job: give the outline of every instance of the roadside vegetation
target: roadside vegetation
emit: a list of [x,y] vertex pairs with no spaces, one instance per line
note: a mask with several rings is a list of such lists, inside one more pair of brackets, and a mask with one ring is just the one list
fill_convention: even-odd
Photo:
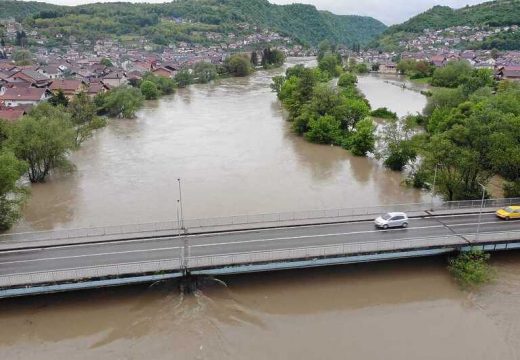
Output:
[[457,256],[450,259],[448,268],[450,272],[462,288],[466,289],[472,289],[490,282],[495,277],[495,271],[489,264],[490,255],[480,250],[472,250],[468,252],[462,252]]

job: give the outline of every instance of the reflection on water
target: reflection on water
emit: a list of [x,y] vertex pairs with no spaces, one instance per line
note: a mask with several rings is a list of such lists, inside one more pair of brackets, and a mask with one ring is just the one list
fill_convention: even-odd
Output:
[[[175,218],[177,193],[176,178],[182,178],[184,207],[186,218],[226,216],[231,215],[364,206],[388,203],[409,203],[422,201],[424,195],[418,191],[400,186],[402,178],[399,173],[388,171],[371,159],[353,157],[341,148],[311,144],[293,134],[269,85],[272,76],[279,74],[282,70],[258,71],[249,78],[224,79],[211,84],[190,86],[158,101],[148,102],[133,120],[115,119],[71,157],[78,171],[69,177],[55,178],[45,184],[33,187],[33,196],[25,208],[25,220],[13,230],[67,228],[164,221]],[[410,95],[397,87],[389,85],[388,92],[396,92],[405,99]],[[313,63],[313,59],[292,59],[291,64],[298,62]],[[412,98],[409,111],[414,111],[416,104]],[[388,96],[377,88],[376,96]],[[400,98],[400,106],[407,106],[407,102]]]
[[159,283],[149,287],[144,286],[73,293],[11,300],[0,302],[0,359],[143,359],[294,359],[337,358],[347,354],[354,359],[471,359],[475,360],[514,359],[520,333],[518,311],[519,277],[518,252],[499,259],[495,265],[504,277],[477,294],[469,297],[456,286],[446,271],[444,259],[420,259],[397,262],[379,263],[223,277],[224,284],[208,277],[195,295],[184,297],[178,294],[175,283]]

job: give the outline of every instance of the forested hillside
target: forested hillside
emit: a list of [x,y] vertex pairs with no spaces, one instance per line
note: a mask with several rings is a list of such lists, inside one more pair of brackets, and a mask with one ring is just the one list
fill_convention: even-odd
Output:
[[[520,0],[496,0],[472,6],[467,6],[460,9],[455,9],[445,6],[436,6],[429,10],[416,16],[401,24],[389,27],[372,45],[387,48],[396,47],[400,40],[408,39],[421,33],[426,29],[433,30],[440,30],[450,28],[457,26],[484,27],[494,28],[515,25],[520,25]],[[511,44],[511,39],[518,38],[516,35],[502,35],[498,36],[494,44],[505,49],[512,48],[518,48],[519,44]],[[488,43],[482,45],[483,48],[492,46]],[[473,44],[474,49],[481,46],[478,44]]]
[[[43,34],[51,37],[59,33],[65,36],[73,35],[79,39],[93,39],[109,35],[118,36],[146,36],[159,43],[172,38],[178,40],[197,41],[193,32],[202,31],[229,32],[237,29],[237,24],[246,23],[258,26],[262,29],[269,29],[291,37],[307,45],[315,45],[326,39],[341,44],[350,45],[354,43],[367,44],[386,29],[385,25],[371,17],[347,16],[339,16],[326,12],[318,11],[314,6],[298,4],[286,5],[274,5],[265,0],[180,0],[168,3],[158,4],[107,3],[76,6],[54,6],[41,3],[0,0],[0,18],[15,17],[28,27],[37,27]],[[175,21],[172,25],[172,20],[184,19],[188,22]]]

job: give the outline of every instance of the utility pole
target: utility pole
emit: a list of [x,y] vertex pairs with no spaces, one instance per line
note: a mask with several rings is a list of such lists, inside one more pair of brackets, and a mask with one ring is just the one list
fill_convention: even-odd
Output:
[[477,243],[479,241],[480,231],[481,219],[484,203],[486,190],[485,186],[480,183],[477,184],[482,188],[482,195],[481,206],[480,208],[478,222],[476,239]]
[[185,230],[184,224],[183,209],[182,196],[181,183],[181,179],[179,178],[176,180],[178,181],[179,195],[180,213],[180,221],[181,229],[184,230]]

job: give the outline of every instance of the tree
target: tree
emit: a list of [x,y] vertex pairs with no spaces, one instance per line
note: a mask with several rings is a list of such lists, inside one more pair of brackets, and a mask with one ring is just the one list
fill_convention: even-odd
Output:
[[259,65],[258,56],[257,52],[255,51],[254,50],[251,54],[251,62],[252,66],[257,67]]
[[203,84],[208,83],[218,78],[218,73],[217,68],[215,65],[208,62],[199,62],[194,65],[193,70],[193,75],[197,82]]
[[387,122],[383,128],[381,137],[384,148],[381,153],[384,160],[385,167],[395,171],[401,171],[407,164],[416,159],[417,155],[412,139],[413,133],[409,125],[405,122],[395,119]]
[[341,140],[341,124],[337,119],[330,115],[326,115],[316,118],[312,119],[309,123],[309,130],[305,134],[306,139],[312,142],[323,144],[338,144]]
[[328,73],[330,77],[335,77],[339,76],[341,72],[341,68],[340,66],[341,64],[336,54],[327,54],[320,60],[318,66],[321,71]]
[[183,88],[189,85],[193,84],[193,76],[189,70],[188,69],[184,69],[179,71],[178,71],[174,79],[176,83],[179,88]]
[[143,105],[144,98],[140,90],[129,86],[124,86],[115,88],[96,98],[96,105],[99,107],[101,112],[113,117],[133,118],[138,109]]
[[494,275],[494,271],[488,263],[490,255],[480,250],[473,249],[468,252],[462,252],[455,258],[450,259],[448,269],[463,288],[470,288],[481,285],[490,281]]
[[18,159],[24,160],[28,164],[29,174],[29,178],[31,182],[44,182],[50,171],[55,168],[64,167],[68,165],[67,154],[75,147],[74,138],[74,130],[69,113],[65,111],[62,107],[54,107],[46,103],[42,103],[31,110],[29,114],[21,119],[13,128],[11,136],[7,142],[8,148],[12,150]]
[[446,66],[436,69],[433,73],[431,84],[434,86],[440,87],[455,88],[462,84],[464,79],[469,77],[473,70],[470,64],[466,61],[449,61]]
[[12,152],[4,150],[5,151],[0,151],[0,232],[9,229],[14,222],[20,217],[20,206],[24,199],[24,192],[22,188],[17,185],[17,181],[27,169],[25,163],[17,159]]
[[53,94],[51,98],[49,98],[48,102],[52,105],[56,107],[58,106],[67,107],[69,103],[68,99],[65,95],[63,91],[64,90],[59,89],[55,94]]
[[27,36],[24,30],[21,31],[17,31],[16,34],[15,43],[16,45],[21,47],[25,47],[27,43]]
[[168,95],[174,93],[177,85],[173,79],[162,76],[158,76],[150,72],[149,72],[145,74],[144,73],[141,83],[146,81],[150,81],[155,84],[159,91],[160,95]]
[[357,123],[354,132],[348,137],[346,142],[344,146],[351,151],[353,155],[360,156],[366,156],[367,153],[374,151],[375,147],[375,126],[371,118],[365,118]]
[[140,88],[141,92],[146,100],[154,100],[158,98],[159,96],[159,91],[155,83],[151,81],[147,80],[146,80],[141,83]]
[[272,78],[272,82],[270,85],[271,90],[274,92],[276,92],[277,95],[279,95],[284,84],[286,79],[285,76],[276,76]]
[[235,54],[228,57],[225,61],[224,66],[229,74],[236,77],[242,77],[247,76],[252,73],[252,69],[250,61],[248,57],[244,56],[244,54]]
[[86,93],[82,92],[77,94],[70,103],[68,109],[71,117],[71,121],[75,129],[74,143],[77,148],[86,140],[92,136],[94,131],[105,126],[107,121],[103,118],[97,116],[96,111],[96,107],[94,103]]
[[100,64],[105,66],[108,67],[113,67],[113,65],[112,61],[108,58],[103,58],[100,62]]
[[269,68],[274,66],[277,67],[283,65],[283,64],[285,60],[285,56],[280,50],[274,49],[268,47],[263,50],[262,55],[262,59],[261,63],[264,68]]
[[13,55],[13,61],[14,59],[16,65],[19,66],[24,66],[31,65],[32,63],[32,57],[31,53],[27,50],[17,50]]
[[358,80],[355,74],[354,74],[350,72],[344,72],[339,78],[338,82],[338,86],[341,87],[347,87],[354,86],[357,84]]

